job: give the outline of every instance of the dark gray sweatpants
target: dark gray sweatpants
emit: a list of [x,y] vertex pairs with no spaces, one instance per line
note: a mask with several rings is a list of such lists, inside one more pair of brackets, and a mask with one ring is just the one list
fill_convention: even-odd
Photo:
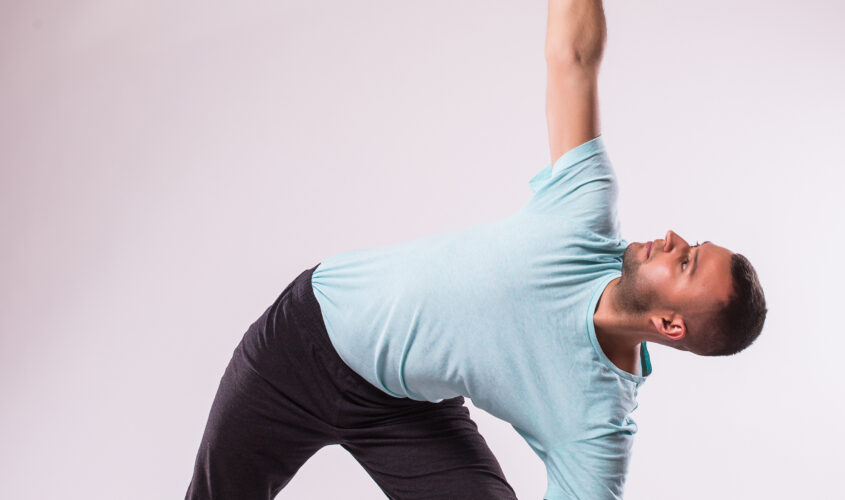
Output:
[[390,499],[509,499],[516,498],[500,467],[471,418],[462,397],[431,403],[391,397],[367,382],[341,360],[330,342],[311,284],[312,268],[301,273],[248,330],[238,345],[220,383],[201,442],[186,499],[266,500],[274,498],[308,458],[325,445],[339,444],[352,454]]

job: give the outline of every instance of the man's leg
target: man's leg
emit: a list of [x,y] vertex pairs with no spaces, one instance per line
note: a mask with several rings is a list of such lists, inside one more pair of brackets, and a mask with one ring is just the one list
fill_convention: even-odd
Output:
[[338,443],[338,436],[332,424],[337,412],[335,403],[339,398],[334,379],[338,368],[333,367],[331,354],[322,344],[318,310],[302,297],[310,293],[310,270],[303,273],[281,293],[279,297],[249,329],[236,349],[221,381],[212,406],[195,464],[193,476],[186,499],[211,499],[268,500],[275,497],[307,459],[325,445]]
[[344,433],[342,445],[352,454],[391,499],[516,499],[515,493],[506,480],[499,464],[471,419],[461,396],[438,403],[410,402],[401,410],[393,408],[381,418],[368,417],[370,425],[349,429]]
[[292,405],[280,404],[279,397],[259,375],[234,360],[227,368],[215,397],[196,459],[193,476],[185,499],[193,500],[222,499],[271,500],[285,486],[306,460],[329,441],[311,417]]

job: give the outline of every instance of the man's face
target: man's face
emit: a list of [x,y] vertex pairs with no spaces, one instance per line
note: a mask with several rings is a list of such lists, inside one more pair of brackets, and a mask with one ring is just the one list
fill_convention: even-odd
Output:
[[621,305],[630,312],[639,313],[662,310],[677,312],[687,317],[713,310],[728,300],[732,292],[731,263],[732,252],[708,241],[691,247],[684,239],[670,230],[664,238],[644,243],[631,243],[624,252],[622,276],[618,284]]

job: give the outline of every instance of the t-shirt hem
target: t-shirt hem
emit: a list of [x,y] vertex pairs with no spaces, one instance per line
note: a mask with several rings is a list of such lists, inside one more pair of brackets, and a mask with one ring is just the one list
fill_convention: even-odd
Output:
[[553,485],[549,485],[543,497],[544,500],[566,500],[567,498],[563,490],[558,487]]

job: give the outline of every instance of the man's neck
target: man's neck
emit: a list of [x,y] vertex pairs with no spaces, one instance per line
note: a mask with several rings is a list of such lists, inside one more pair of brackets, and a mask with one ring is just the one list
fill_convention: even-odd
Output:
[[610,361],[619,368],[629,373],[638,374],[640,361],[640,345],[642,341],[646,340],[646,336],[639,331],[642,326],[643,318],[626,314],[617,307],[615,289],[620,279],[618,278],[609,283],[602,293],[593,316],[593,321],[597,339],[603,351]]

